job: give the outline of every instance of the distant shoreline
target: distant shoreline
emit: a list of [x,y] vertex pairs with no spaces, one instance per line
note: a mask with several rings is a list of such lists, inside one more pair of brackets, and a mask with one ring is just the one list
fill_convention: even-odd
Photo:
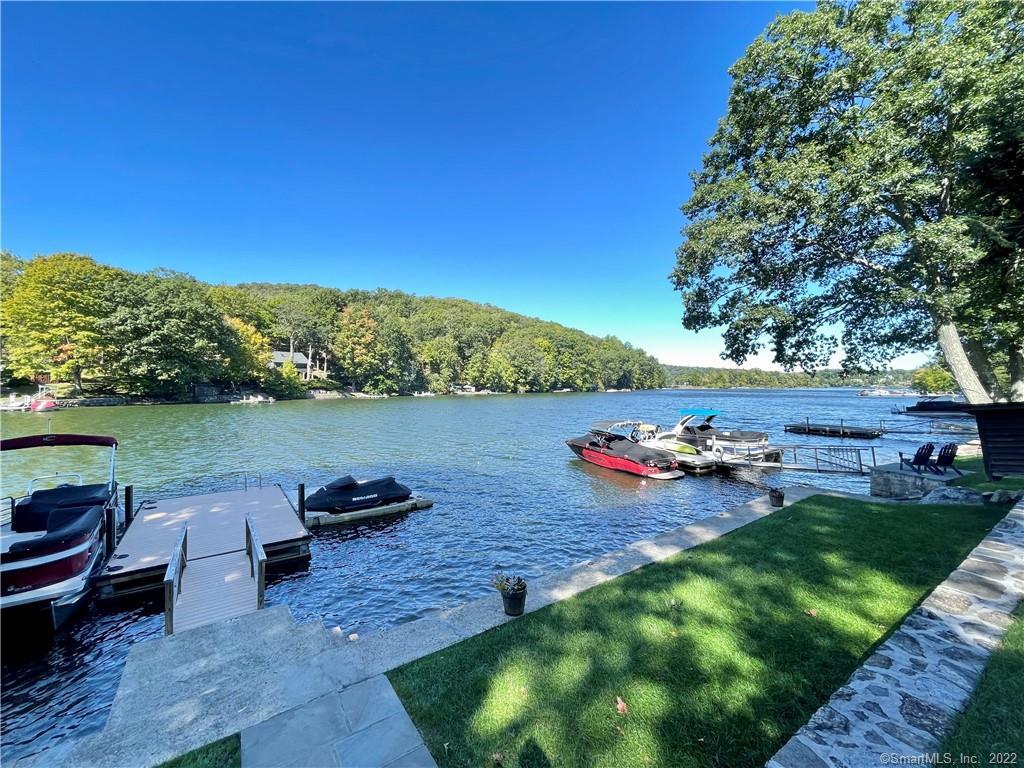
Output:
[[[720,387],[671,385],[658,388],[615,390],[562,390],[543,392],[460,392],[444,394],[434,394],[428,398],[474,398],[492,396],[542,395],[563,394],[628,394],[634,392],[670,391],[675,392],[697,391],[705,392],[752,391],[770,392],[807,391],[856,391],[864,388],[858,385],[838,386],[831,385],[815,386],[724,386]],[[189,399],[166,399],[117,395],[103,395],[79,397],[55,397],[61,409],[85,407],[133,407],[159,405],[186,405],[229,404],[239,398],[244,393],[228,393]],[[423,394],[413,393],[379,395],[357,392],[343,392],[335,390],[309,390],[304,398],[278,398],[279,402],[322,400],[381,400],[399,398],[423,398]],[[902,396],[908,398],[924,397],[918,393]]]

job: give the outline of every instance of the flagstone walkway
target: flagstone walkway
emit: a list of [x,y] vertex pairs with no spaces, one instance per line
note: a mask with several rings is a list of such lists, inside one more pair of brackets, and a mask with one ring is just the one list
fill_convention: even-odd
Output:
[[927,764],[926,755],[936,751],[966,706],[991,654],[1012,622],[1011,615],[1024,595],[1024,501],[1018,503],[947,579],[939,585],[855,673],[768,762],[765,768],[862,768],[866,766]]

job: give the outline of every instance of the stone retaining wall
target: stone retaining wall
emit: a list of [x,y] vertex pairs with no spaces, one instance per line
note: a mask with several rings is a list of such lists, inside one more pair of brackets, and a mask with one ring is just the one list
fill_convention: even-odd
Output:
[[[870,492],[872,496],[891,498],[920,498],[932,491],[946,487],[952,481],[960,476],[951,470],[944,475],[926,471],[916,472],[898,463],[890,463],[876,466],[872,468],[870,480]],[[963,475],[970,475],[968,471]]]

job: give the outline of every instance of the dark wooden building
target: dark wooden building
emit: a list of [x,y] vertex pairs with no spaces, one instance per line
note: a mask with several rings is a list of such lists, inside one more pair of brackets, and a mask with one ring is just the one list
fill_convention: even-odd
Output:
[[1024,403],[996,403],[994,404],[972,406],[968,409],[976,418],[983,454],[984,464],[987,476],[995,481],[1009,475],[1024,476]]

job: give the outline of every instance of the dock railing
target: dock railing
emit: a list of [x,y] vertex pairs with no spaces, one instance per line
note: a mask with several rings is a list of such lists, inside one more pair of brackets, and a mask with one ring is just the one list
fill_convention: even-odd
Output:
[[[766,451],[748,449],[746,455],[741,454],[725,460],[730,463],[765,469],[780,469],[826,473],[865,474],[873,467],[877,465],[876,449],[872,446],[822,446],[790,445],[788,446],[773,446]],[[779,461],[768,460],[766,456],[778,452]]]
[[265,605],[265,586],[267,557],[263,547],[251,513],[247,513],[245,517],[246,537],[246,552],[250,560],[250,572],[257,584],[257,609],[263,609]]
[[173,635],[174,623],[174,608],[181,589],[181,577],[187,562],[187,535],[188,529],[187,525],[183,525],[176,542],[165,572],[164,582],[165,616],[165,635]]

